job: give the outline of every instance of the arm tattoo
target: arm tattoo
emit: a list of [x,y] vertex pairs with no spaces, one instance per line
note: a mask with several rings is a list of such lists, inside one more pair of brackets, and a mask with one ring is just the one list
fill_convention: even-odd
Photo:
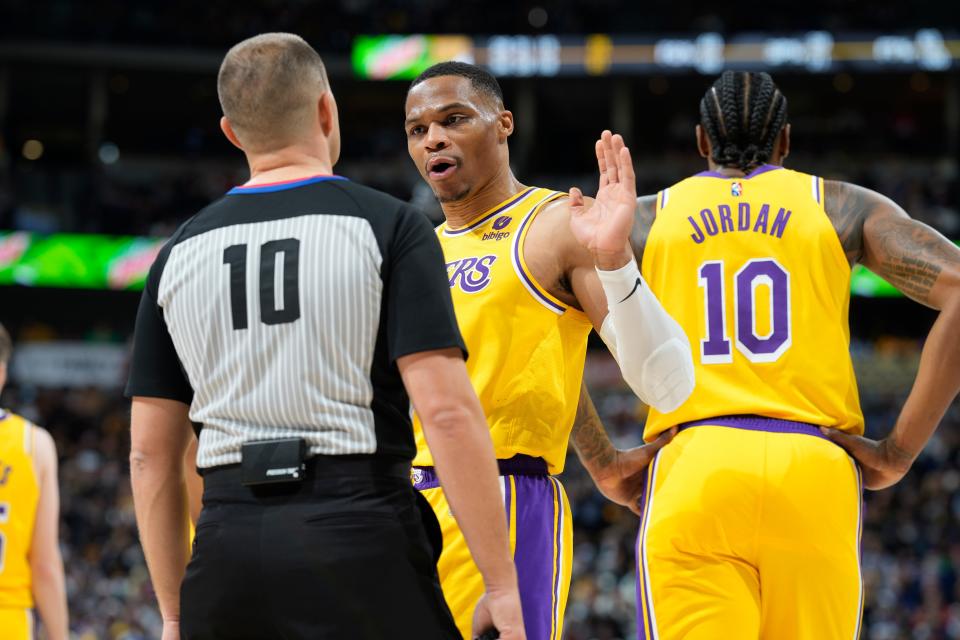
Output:
[[930,306],[932,290],[944,268],[954,272],[960,269],[960,250],[932,228],[911,218],[896,203],[876,192],[851,184],[827,181],[825,185],[825,205],[849,259],[859,261],[917,302]]
[[868,191],[843,182],[824,180],[824,204],[827,214],[834,226],[848,260],[851,265],[861,260],[863,248],[863,230],[864,222],[871,209],[868,205],[866,195]]
[[613,463],[616,457],[616,451],[609,439],[596,410],[585,384],[582,384],[578,407],[571,435],[573,444],[583,464],[591,473],[605,469]]
[[634,226],[631,233],[631,244],[639,266],[642,265],[643,254],[646,242],[650,232],[651,227],[655,220],[657,195],[652,195],[642,196],[637,199],[637,205]]
[[868,266],[908,296],[921,303],[929,305],[931,292],[944,268],[960,269],[960,252],[941,235],[926,225],[908,218],[884,216],[871,225],[871,259]]

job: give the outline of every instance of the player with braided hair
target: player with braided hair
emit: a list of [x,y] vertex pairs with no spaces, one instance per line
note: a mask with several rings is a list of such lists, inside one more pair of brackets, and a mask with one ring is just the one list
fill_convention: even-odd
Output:
[[[790,146],[787,101],[768,74],[727,71],[704,93],[696,142],[710,169],[639,200],[631,241],[651,290],[682,326],[693,348],[697,385],[688,402],[668,413],[651,410],[644,435],[647,442],[676,427],[679,435],[658,453],[647,471],[637,546],[639,634],[641,638],[812,640],[858,638],[863,596],[859,564],[862,489],[887,488],[904,476],[960,389],[960,250],[937,232],[914,220],[888,198],[858,186],[783,168]],[[848,315],[851,267],[859,261],[913,299],[941,311],[925,343],[916,382],[889,436],[879,441],[867,439],[849,349]]]
[[702,126],[711,144],[711,159],[720,166],[732,166],[746,172],[769,161],[779,134],[787,121],[787,101],[767,73],[745,73],[725,72],[713,85],[700,102],[700,110]]

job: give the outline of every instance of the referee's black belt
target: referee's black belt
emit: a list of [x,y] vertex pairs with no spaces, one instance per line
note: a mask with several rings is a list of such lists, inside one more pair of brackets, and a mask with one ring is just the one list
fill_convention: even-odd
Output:
[[[409,479],[411,472],[411,465],[408,459],[377,455],[317,455],[309,457],[304,462],[303,484],[308,485],[314,480],[328,479],[334,477],[371,477]],[[200,470],[203,476],[205,489],[219,487],[232,487],[241,485],[241,467],[238,463]]]
[[[548,469],[546,461],[542,458],[522,454],[518,454],[508,459],[498,459],[497,463],[500,476],[516,475],[548,476]],[[440,487],[439,479],[433,466],[417,466],[412,469],[411,478],[416,489],[422,490]]]

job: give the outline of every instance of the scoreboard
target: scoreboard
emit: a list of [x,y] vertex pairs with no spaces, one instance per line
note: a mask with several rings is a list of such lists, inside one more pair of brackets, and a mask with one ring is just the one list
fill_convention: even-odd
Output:
[[816,73],[829,73],[847,70],[863,71],[904,70],[943,71],[960,68],[960,36],[931,28],[904,34],[806,32],[794,34],[744,33],[729,37],[713,32],[674,37],[629,36],[596,34],[583,36],[557,35],[497,35],[481,37],[450,35],[416,35],[358,36],[353,43],[352,64],[356,76],[371,79],[411,79],[433,63],[446,60],[458,60],[483,65],[500,77],[669,74],[674,73],[714,74],[724,69],[781,70]]

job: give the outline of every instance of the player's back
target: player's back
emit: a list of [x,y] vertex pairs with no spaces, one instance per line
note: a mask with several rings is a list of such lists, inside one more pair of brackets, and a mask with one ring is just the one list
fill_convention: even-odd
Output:
[[700,173],[658,193],[656,215],[644,249],[642,272],[656,295],[689,336],[694,351],[697,385],[691,397],[677,410],[665,415],[652,410],[645,432],[646,440],[674,425],[721,416],[752,415],[829,426],[861,434],[864,426],[849,349],[848,311],[851,271],[836,233],[823,207],[823,179],[767,164],[744,177],[730,178],[711,172]]
[[28,559],[39,495],[39,488],[33,460],[34,426],[22,417],[0,410],[0,608],[29,608],[33,606],[32,587],[32,576]]

